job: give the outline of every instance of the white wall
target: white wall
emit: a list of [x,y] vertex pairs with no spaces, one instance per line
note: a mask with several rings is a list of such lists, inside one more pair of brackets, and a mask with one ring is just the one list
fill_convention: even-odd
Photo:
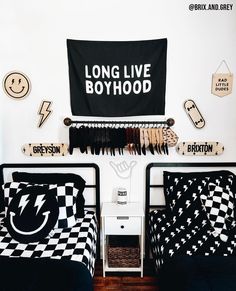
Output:
[[[225,161],[236,161],[236,108],[235,83],[232,94],[223,98],[218,97],[211,94],[211,75],[222,60],[226,60],[232,72],[236,75],[236,0],[230,1],[234,5],[232,11],[189,11],[189,1],[184,0],[174,1],[166,1],[150,0],[145,1],[131,0],[122,1],[114,0],[87,1],[71,0],[42,0],[38,2],[27,0],[9,0],[0,2],[0,74],[1,80],[7,72],[14,70],[22,71],[30,77],[32,85],[32,90],[29,96],[20,101],[12,100],[1,90],[1,124],[2,136],[0,148],[0,162],[29,163],[42,162],[96,162],[101,168],[101,192],[103,201],[110,201],[115,188],[119,186],[125,186],[129,190],[131,185],[131,199],[143,201],[144,191],[144,171],[146,166],[149,162],[198,161],[212,162]],[[68,142],[68,128],[63,125],[63,118],[71,116],[70,107],[66,39],[107,40],[139,40],[159,38],[168,37],[167,83],[166,100],[166,118],[173,117],[176,123],[173,129],[179,136],[179,141],[219,141],[225,145],[225,151],[223,155],[216,157],[184,157],[177,154],[174,148],[170,151],[170,156],[149,155],[145,156],[132,156],[128,154],[119,157],[83,155],[77,150],[70,156],[58,158],[28,158],[20,151],[23,144],[31,142]],[[183,108],[183,102],[190,98],[194,99],[206,121],[206,126],[201,130],[194,128]],[[133,171],[131,181],[118,178],[108,162],[112,161],[118,163],[125,161],[129,164],[133,160],[138,161]],[[42,100],[51,100],[53,112],[42,128],[37,128],[38,118],[37,113]],[[223,1],[214,1],[215,4]]]

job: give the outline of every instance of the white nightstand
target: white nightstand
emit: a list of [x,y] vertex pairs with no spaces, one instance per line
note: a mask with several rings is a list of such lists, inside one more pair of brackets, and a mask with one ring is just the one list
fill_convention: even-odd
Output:
[[[101,214],[102,220],[102,239],[103,247],[102,251],[103,259],[103,275],[105,278],[105,272],[141,272],[141,277],[143,277],[143,261],[144,239],[144,212],[141,203],[129,203],[126,205],[119,205],[115,203],[103,203]],[[140,267],[108,267],[107,247],[108,237],[110,235],[114,236],[135,235],[139,236],[140,254]]]

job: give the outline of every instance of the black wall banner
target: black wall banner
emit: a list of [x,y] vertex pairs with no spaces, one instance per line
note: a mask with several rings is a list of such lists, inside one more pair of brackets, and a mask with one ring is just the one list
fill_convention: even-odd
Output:
[[145,115],[165,115],[165,109],[166,68],[167,39],[157,39],[159,40],[135,41],[91,41],[67,40],[68,57],[69,67],[70,93],[72,114],[80,116],[94,116],[115,117]]

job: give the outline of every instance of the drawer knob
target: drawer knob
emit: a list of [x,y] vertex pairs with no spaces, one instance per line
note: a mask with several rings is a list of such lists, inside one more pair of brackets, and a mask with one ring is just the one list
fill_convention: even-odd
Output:
[[120,229],[124,229],[124,225],[119,226],[122,228]]

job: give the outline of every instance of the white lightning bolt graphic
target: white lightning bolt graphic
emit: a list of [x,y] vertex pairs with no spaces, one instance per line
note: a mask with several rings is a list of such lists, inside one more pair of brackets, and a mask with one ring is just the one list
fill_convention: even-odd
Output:
[[42,195],[37,196],[35,203],[35,205],[33,206],[38,207],[37,209],[36,216],[37,214],[38,213],[40,209],[43,205],[45,201],[46,200],[43,200],[45,196],[44,194]]
[[24,195],[22,196],[19,204],[19,208],[22,207],[21,212],[20,210],[20,215],[21,215],[23,211],[27,204],[28,204],[29,200],[27,200],[29,196],[29,193],[28,195]]
[[40,107],[39,112],[38,114],[41,115],[38,127],[41,127],[46,120],[48,118],[52,111],[48,109],[50,108],[48,107],[50,107],[52,102],[50,101],[43,101]]

